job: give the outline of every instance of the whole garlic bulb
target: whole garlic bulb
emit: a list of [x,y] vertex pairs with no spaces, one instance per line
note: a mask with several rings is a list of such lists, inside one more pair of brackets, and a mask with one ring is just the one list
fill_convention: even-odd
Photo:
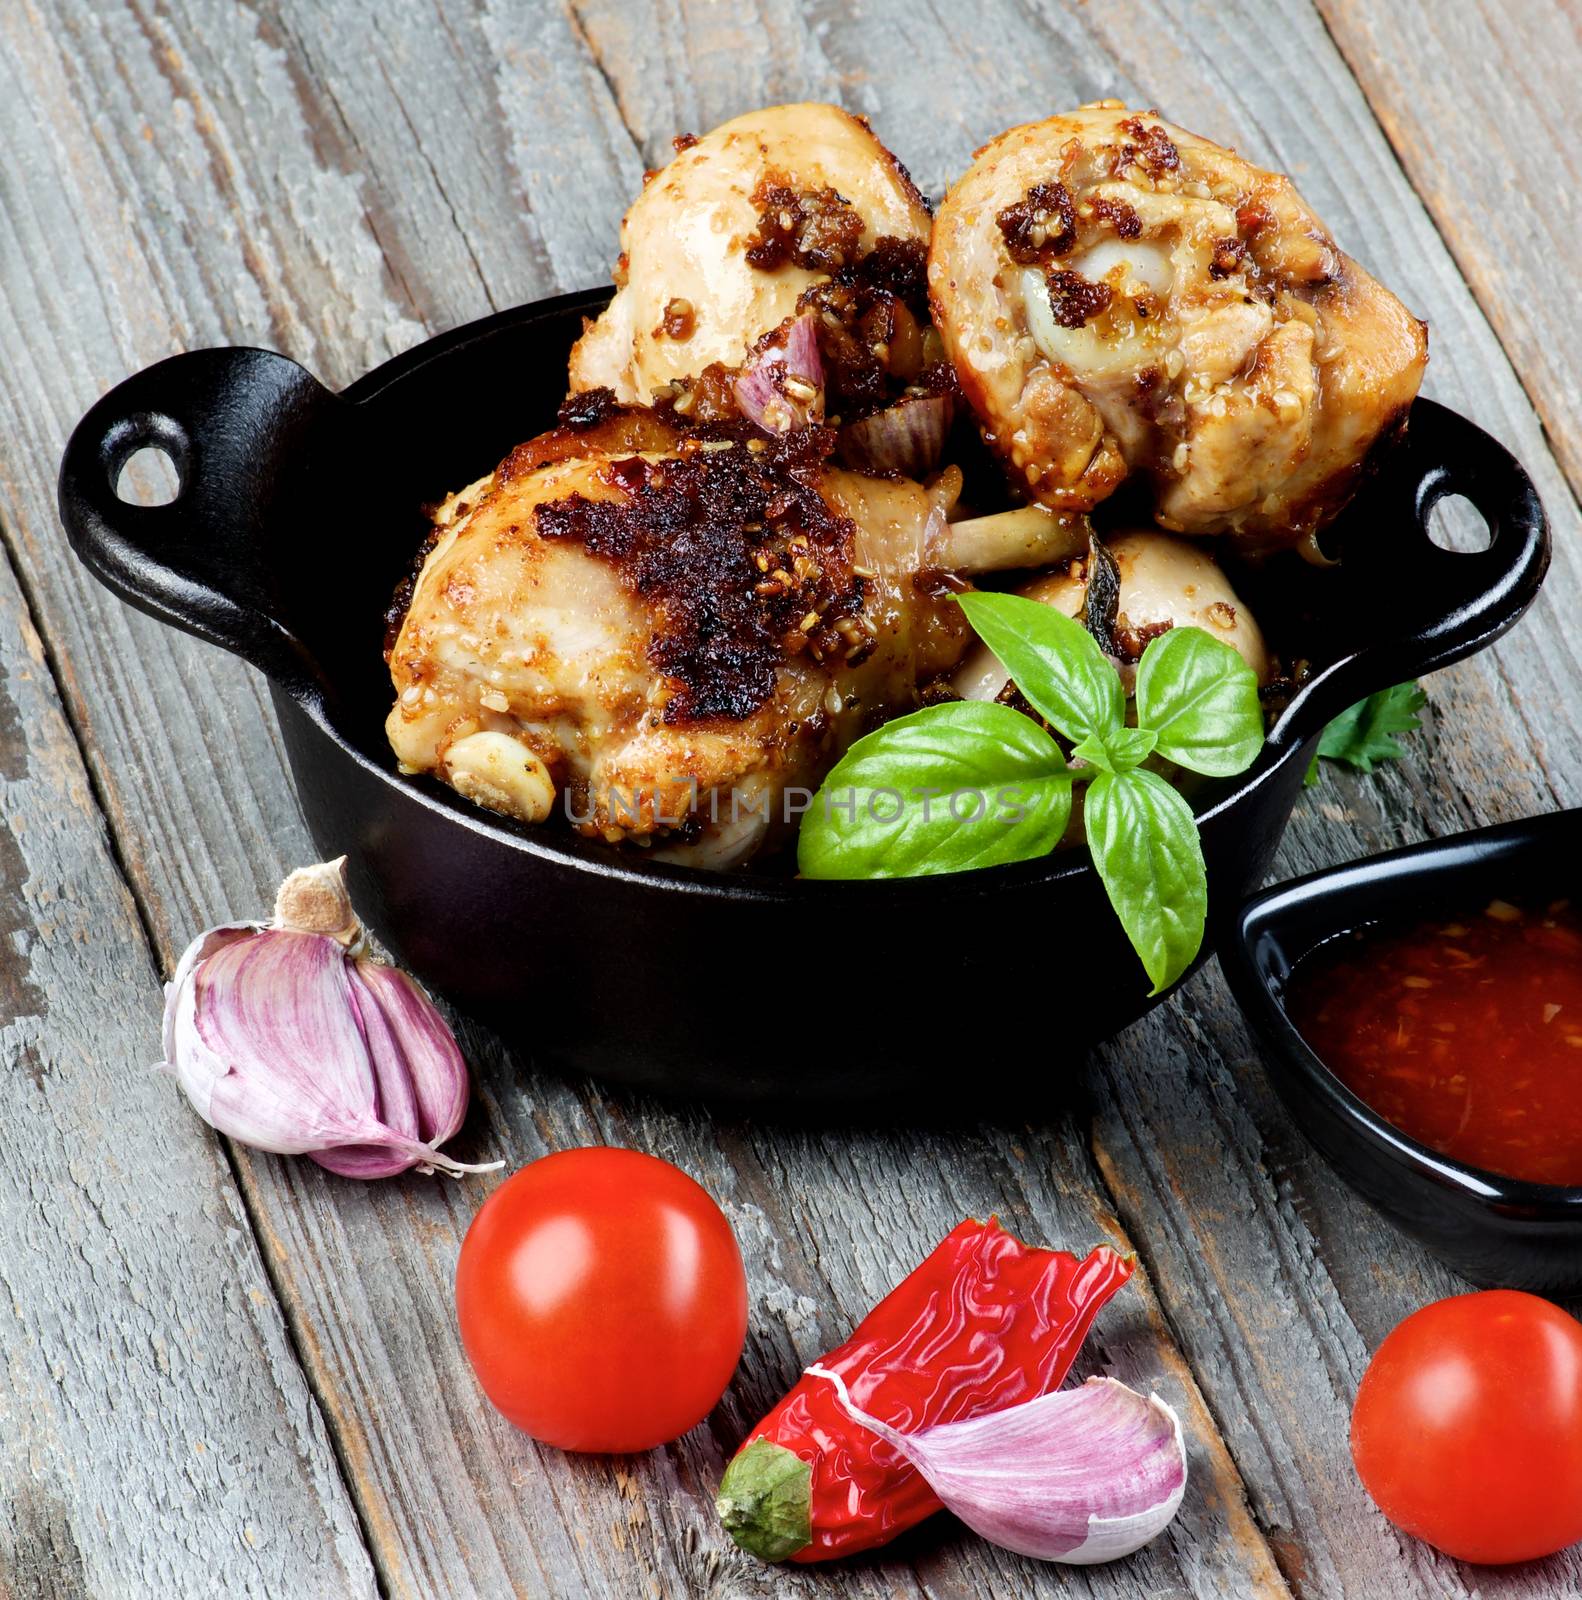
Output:
[[457,1163],[436,1148],[460,1128],[468,1105],[469,1073],[449,1027],[417,984],[407,975],[364,954],[363,932],[346,893],[343,859],[294,871],[280,888],[273,922],[228,924],[207,930],[190,944],[165,992],[163,1069],[173,1074],[204,1121],[245,1145],[280,1154],[307,1154],[329,1170],[351,1177],[384,1178],[411,1168],[460,1174],[502,1166]]

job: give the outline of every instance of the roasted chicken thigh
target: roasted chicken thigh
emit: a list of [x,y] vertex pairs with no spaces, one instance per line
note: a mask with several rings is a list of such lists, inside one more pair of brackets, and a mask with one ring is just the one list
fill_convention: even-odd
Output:
[[431,773],[483,806],[535,823],[561,808],[589,836],[666,846],[697,865],[733,866],[796,823],[785,791],[814,787],[854,737],[884,718],[917,705],[920,689],[955,665],[968,641],[964,618],[949,597],[955,571],[1007,559],[979,529],[956,541],[937,495],[908,480],[866,477],[827,465],[828,430],[806,429],[775,440],[742,423],[687,430],[666,412],[615,405],[607,394],[576,398],[562,427],[517,448],[494,473],[444,503],[387,656],[397,697],[386,730],[404,770]]
[[906,245],[926,245],[930,224],[928,208],[899,161],[878,141],[865,121],[833,105],[806,103],[771,107],[738,117],[698,139],[678,139],[676,156],[649,179],[623,221],[615,298],[575,346],[569,368],[573,391],[607,387],[622,401],[647,401],[673,381],[700,374],[711,365],[738,367],[753,344],[797,314],[799,299],[813,286],[829,282],[883,245],[881,255]]
[[1108,101],[1008,131],[984,147],[938,209],[928,268],[933,313],[967,398],[1018,488],[1055,509],[1090,509],[1136,472],[1151,480],[1159,524],[1189,534],[1228,533],[1248,547],[1297,543],[1324,523],[1350,496],[1369,448],[1403,417],[1419,386],[1426,356],[1425,327],[1338,246],[1286,177],[1257,168],[1230,151],[1144,113]]

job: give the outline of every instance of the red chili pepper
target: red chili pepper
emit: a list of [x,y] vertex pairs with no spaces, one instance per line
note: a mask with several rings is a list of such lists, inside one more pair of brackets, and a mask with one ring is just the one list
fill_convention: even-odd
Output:
[[[1103,1246],[1085,1258],[1024,1245],[993,1220],[963,1222],[820,1364],[842,1376],[856,1405],[904,1433],[985,1414],[1035,1398],[1059,1386],[1098,1311],[1131,1275],[1132,1262]],[[726,1471],[716,1505],[736,1543],[765,1559],[809,1562],[847,1555],[885,1543],[942,1507],[924,1479],[893,1447],[850,1419],[827,1380],[805,1376],[756,1427]]]

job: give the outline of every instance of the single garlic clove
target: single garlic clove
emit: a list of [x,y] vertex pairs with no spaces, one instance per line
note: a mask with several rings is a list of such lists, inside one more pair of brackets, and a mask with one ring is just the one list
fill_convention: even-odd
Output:
[[839,1374],[815,1364],[807,1372],[830,1381],[851,1417],[893,1445],[915,1467],[947,1509],[987,1540],[1027,1556],[1069,1564],[1097,1564],[1129,1555],[1158,1535],[1175,1516],[1185,1492],[1187,1464],[1179,1419],[1157,1396],[1144,1396],[1111,1378],[1092,1378],[1079,1388],[1058,1391],[985,1415],[904,1434],[857,1407]]
[[346,968],[350,991],[367,1044],[374,1075],[376,1094],[373,1110],[381,1122],[402,1138],[422,1140],[426,1137],[421,1125],[418,1100],[406,1043],[397,1027],[360,979],[361,962],[351,962]]
[[357,961],[352,969],[353,981],[373,997],[401,1044],[410,1076],[417,1116],[417,1137],[426,1143],[443,1143],[461,1128],[469,1101],[469,1078],[464,1061],[448,1026],[418,985],[407,974],[389,966],[367,959]]
[[416,1160],[409,1150],[394,1145],[378,1144],[357,1144],[306,1152],[314,1162],[339,1176],[364,1180],[392,1177],[413,1169],[425,1172],[435,1170],[432,1165]]
[[752,422],[771,433],[784,432],[822,420],[824,408],[824,372],[817,345],[814,315],[806,312],[786,324],[784,344],[771,344],[752,356],[733,385],[733,394],[740,411]]
[[[425,1145],[439,1145],[457,1132],[464,1120],[468,1099],[468,1077],[465,1064],[447,1026],[419,987],[404,973],[371,959],[360,959],[348,966],[352,992],[368,1040],[378,1086],[377,1115],[395,1132]],[[312,1153],[316,1162],[341,1175],[366,1178],[392,1175],[413,1164],[406,1148],[386,1145],[359,1145]]]
[[530,823],[542,822],[553,813],[556,794],[554,781],[544,762],[518,738],[496,729],[468,734],[448,747],[443,760],[445,776],[458,793],[480,805]]
[[939,468],[954,414],[954,400],[948,395],[909,396],[841,429],[838,451],[841,460],[856,471],[880,475],[893,474],[921,481]]
[[[160,1069],[181,1075],[177,1046],[177,1020],[181,999],[189,988],[192,975],[198,964],[229,943],[257,932],[259,925],[251,923],[224,924],[205,931],[190,943],[180,959],[173,977],[164,987],[165,1002],[162,1039],[165,1060],[159,1064]],[[206,1080],[213,1071],[223,1075],[224,1068],[194,1058],[189,1061],[189,1069],[193,1075],[193,1087],[182,1084],[191,1099],[195,1090],[207,1095]]]

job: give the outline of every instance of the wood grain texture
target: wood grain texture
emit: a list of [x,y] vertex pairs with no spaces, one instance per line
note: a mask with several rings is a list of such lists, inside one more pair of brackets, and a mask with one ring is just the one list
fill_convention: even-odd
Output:
[[1575,168],[1575,131],[1582,122],[1582,10],[1568,0],[1519,0],[1515,5],[1472,0],[1444,7],[1411,0],[1386,5],[1347,0],[1319,0],[1319,11],[1370,101],[1399,159],[1521,375],[1574,488],[1582,489],[1582,321],[1571,295],[1554,289],[1582,234],[1582,191]]
[[[103,310],[93,231],[63,245],[40,220],[5,273],[11,333],[34,358],[8,387],[7,404],[30,439],[7,457],[6,517],[59,641],[80,724],[166,962],[193,925],[261,904],[278,873],[307,853],[255,682],[233,664],[128,615],[64,560],[47,500],[48,476],[68,422],[107,380],[50,357],[84,345],[112,377],[187,342],[274,342],[339,381],[435,325],[605,275],[616,221],[644,164],[574,19],[504,8],[449,36],[434,15],[342,9],[332,29],[309,7],[250,18],[197,4],[146,19],[135,10],[63,14],[17,41],[34,102],[17,116],[48,118],[61,148],[30,201],[66,194],[70,215],[107,216],[123,191],[160,193],[163,215],[122,245],[111,279],[136,316]],[[473,1036],[483,1110],[471,1142],[521,1162],[550,1148],[604,1138],[660,1151],[695,1172],[729,1207],[747,1248],[762,1316],[740,1383],[709,1429],[645,1461],[615,1466],[538,1450],[484,1409],[454,1341],[449,1280],[459,1238],[484,1189],[414,1180],[368,1187],[238,1151],[247,1200],[353,1482],[390,1592],[415,1595],[815,1593],[822,1579],[768,1572],[721,1544],[710,1503],[723,1462],[751,1420],[965,1212],[995,1208],[1031,1236],[1084,1244],[1114,1222],[1094,1209],[1092,1164],[1077,1131],[1042,1137],[1033,1171],[1005,1170],[1004,1135],[778,1135],[550,1082],[522,1082],[522,1067]],[[1238,1479],[1145,1287],[1101,1329],[1107,1364],[1168,1394],[1196,1423],[1194,1498],[1169,1539],[1128,1567],[1072,1579],[1077,1591],[1109,1596],[1280,1594],[1284,1588],[1244,1508]],[[846,1580],[853,1594],[1035,1592],[1062,1580],[935,1527],[899,1558],[861,1568]],[[69,275],[76,320],[24,337],[63,273]],[[329,240],[345,256],[346,286],[325,284],[319,252]],[[249,129],[266,106],[273,136],[267,161],[252,156]],[[448,115],[492,84],[494,121]],[[198,141],[174,181],[165,172],[189,127]],[[78,108],[109,99],[117,115],[102,128]],[[359,169],[401,129],[389,168]],[[312,219],[316,234],[293,252],[288,234]],[[955,1194],[940,1196],[928,1177],[948,1169]],[[169,745],[150,746],[146,728],[165,727]]]
[[0,561],[0,1054],[7,1085],[0,1127],[0,1593],[10,1598],[176,1594],[373,1596],[375,1577],[327,1432],[298,1363],[223,1152],[191,1118],[170,1116],[170,1086],[149,1071],[158,1054],[159,983],[133,902],[113,863],[96,802],[10,566]]
[[[26,158],[0,167],[0,342],[0,515],[38,611],[121,850],[165,961],[199,924],[252,911],[307,850],[259,683],[235,663],[130,615],[71,565],[53,517],[51,479],[66,428],[104,386],[174,349],[222,341],[275,344],[337,383],[438,327],[607,275],[619,214],[672,135],[773,99],[828,96],[866,113],[936,195],[981,141],[1010,123],[1118,92],[1290,169],[1345,242],[1435,324],[1434,391],[1507,439],[1540,479],[1562,547],[1546,602],[1510,644],[1432,682],[1433,725],[1403,768],[1369,784],[1332,778],[1308,801],[1284,850],[1281,873],[1421,835],[1577,800],[1582,778],[1573,650],[1557,620],[1578,602],[1574,509],[1518,383],[1315,14],[1293,0],[1276,7],[991,5],[960,12],[897,4],[617,6],[265,3],[246,13],[216,0],[83,4],[0,12],[0,135]],[[520,1160],[592,1138],[632,1144],[678,1161],[723,1199],[746,1250],[756,1310],[746,1363],[718,1413],[679,1446],[624,1465],[540,1452],[484,1409],[454,1343],[448,1282],[458,1240],[484,1189],[416,1180],[358,1187],[311,1167],[238,1154],[247,1207],[345,1462],[388,1592],[403,1595],[814,1595],[830,1578],[760,1569],[720,1543],[708,1504],[721,1464],[752,1419],[961,1215],[994,1209],[1028,1235],[1080,1246],[1102,1233],[1139,1248],[1149,1273],[1102,1319],[1088,1359],[1183,1406],[1196,1443],[1190,1503],[1166,1540],[1134,1562],[1091,1573],[1035,1569],[933,1523],[889,1557],[841,1573],[842,1594],[1352,1595],[1547,1594],[1578,1579],[1564,1562],[1531,1579],[1456,1568],[1397,1540],[1365,1504],[1345,1461],[1345,1409],[1367,1351],[1399,1315],[1452,1282],[1337,1187],[1271,1101],[1222,985],[1210,977],[1100,1054],[1084,1101],[1025,1128],[782,1129],[538,1077],[469,1031],[481,1105],[461,1148]]]
[[[1582,715],[1574,694],[1577,648],[1562,620],[1582,601],[1577,509],[1510,366],[1317,18],[1306,6],[1122,4],[978,8],[970,31],[910,27],[905,6],[815,7],[816,83],[829,84],[897,147],[927,192],[939,195],[970,149],[1005,127],[1105,94],[1146,105],[1291,173],[1344,244],[1431,321],[1433,356],[1427,390],[1505,439],[1534,473],[1555,523],[1558,556],[1544,598],[1518,634],[1491,653],[1431,680],[1432,726],[1407,763],[1370,781],[1331,775],[1297,815],[1275,871],[1281,877],[1430,834],[1576,803],[1582,793]],[[1372,1512],[1351,1474],[1346,1432],[1351,1397],[1369,1352],[1401,1316],[1458,1283],[1344,1192],[1295,1134],[1265,1085],[1252,1044],[1216,972],[1095,1055],[1094,1153],[1252,1492],[1255,1509],[1294,1591],[1321,1594],[1497,1594],[1577,1585],[1582,1566],[1573,1555],[1528,1578],[1465,1569],[1401,1540]],[[653,94],[647,55],[626,50],[625,10],[614,3],[584,10],[624,104],[651,106],[653,122],[636,125],[652,160],[673,122],[706,126],[744,107],[732,80],[706,77],[685,49],[665,38],[668,93]],[[878,78],[871,66],[886,27],[907,39],[910,72]],[[913,101],[913,83],[928,84],[926,116]],[[696,31],[707,38],[709,7],[696,7]]]

